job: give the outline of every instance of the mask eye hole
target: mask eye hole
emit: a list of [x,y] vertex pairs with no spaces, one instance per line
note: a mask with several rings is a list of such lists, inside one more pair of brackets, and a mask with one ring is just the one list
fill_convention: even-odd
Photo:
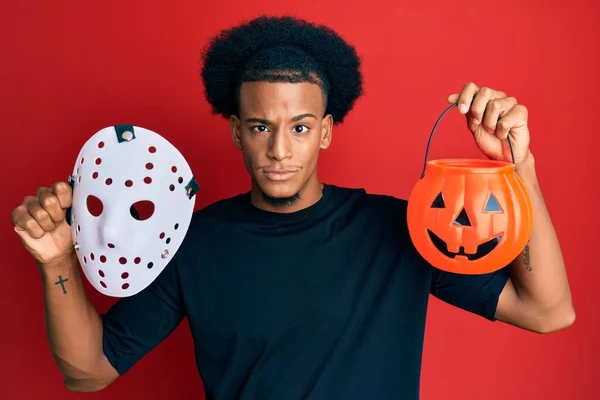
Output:
[[489,212],[502,213],[503,211],[498,202],[495,196],[491,193],[486,203],[483,211],[485,212]]
[[445,204],[442,193],[440,192],[436,198],[434,200],[431,206],[431,208],[445,208]]
[[147,200],[143,200],[134,203],[130,208],[130,213],[133,218],[139,221],[143,221],[149,219],[154,213],[155,207],[153,202]]
[[103,204],[101,200],[97,197],[93,195],[88,195],[86,199],[86,206],[88,211],[91,215],[95,217],[98,217],[102,214],[103,210]]

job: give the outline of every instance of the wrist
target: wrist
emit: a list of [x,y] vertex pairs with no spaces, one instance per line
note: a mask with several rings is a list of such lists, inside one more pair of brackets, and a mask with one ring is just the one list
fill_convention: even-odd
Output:
[[515,170],[518,175],[528,190],[530,190],[537,187],[538,185],[536,168],[535,164],[535,160],[532,154],[528,152],[528,155],[520,162],[515,165]]
[[535,171],[535,159],[533,155],[529,150],[528,152],[522,160],[517,162],[515,165],[515,169],[519,174],[524,173],[534,173]]
[[67,274],[75,270],[79,267],[79,262],[77,256],[75,252],[71,252],[67,254],[49,262],[44,263],[38,262],[37,264],[39,268],[42,275],[46,276],[50,274],[52,275],[61,274]]

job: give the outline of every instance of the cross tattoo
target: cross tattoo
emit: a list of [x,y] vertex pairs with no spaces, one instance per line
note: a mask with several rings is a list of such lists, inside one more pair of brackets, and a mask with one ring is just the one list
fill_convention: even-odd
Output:
[[58,276],[59,280],[53,284],[57,285],[60,284],[63,292],[63,294],[65,294],[67,293],[65,288],[64,283],[68,281],[70,279],[65,279],[63,280],[61,275]]

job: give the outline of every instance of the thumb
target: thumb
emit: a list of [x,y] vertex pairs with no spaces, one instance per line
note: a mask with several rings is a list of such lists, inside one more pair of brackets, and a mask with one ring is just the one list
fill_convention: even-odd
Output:
[[452,104],[457,102],[459,97],[459,94],[450,94],[447,99],[448,103]]
[[72,206],[72,189],[69,183],[63,181],[59,181],[54,184],[52,188],[52,191],[59,201],[61,208],[64,210]]
[[15,225],[14,230],[18,235],[21,242],[26,248],[29,252],[30,247],[29,245],[30,241],[35,239],[26,231],[26,230]]

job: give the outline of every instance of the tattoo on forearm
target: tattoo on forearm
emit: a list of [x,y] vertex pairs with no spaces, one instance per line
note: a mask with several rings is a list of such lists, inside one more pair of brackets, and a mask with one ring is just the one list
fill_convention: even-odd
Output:
[[60,285],[62,289],[63,293],[63,294],[67,294],[67,292],[64,283],[68,281],[70,279],[63,279],[61,275],[59,275],[58,278],[59,280],[53,284],[58,285]]
[[531,271],[532,269],[530,265],[530,249],[529,244],[527,244],[523,252],[523,260],[525,267],[527,271]]

